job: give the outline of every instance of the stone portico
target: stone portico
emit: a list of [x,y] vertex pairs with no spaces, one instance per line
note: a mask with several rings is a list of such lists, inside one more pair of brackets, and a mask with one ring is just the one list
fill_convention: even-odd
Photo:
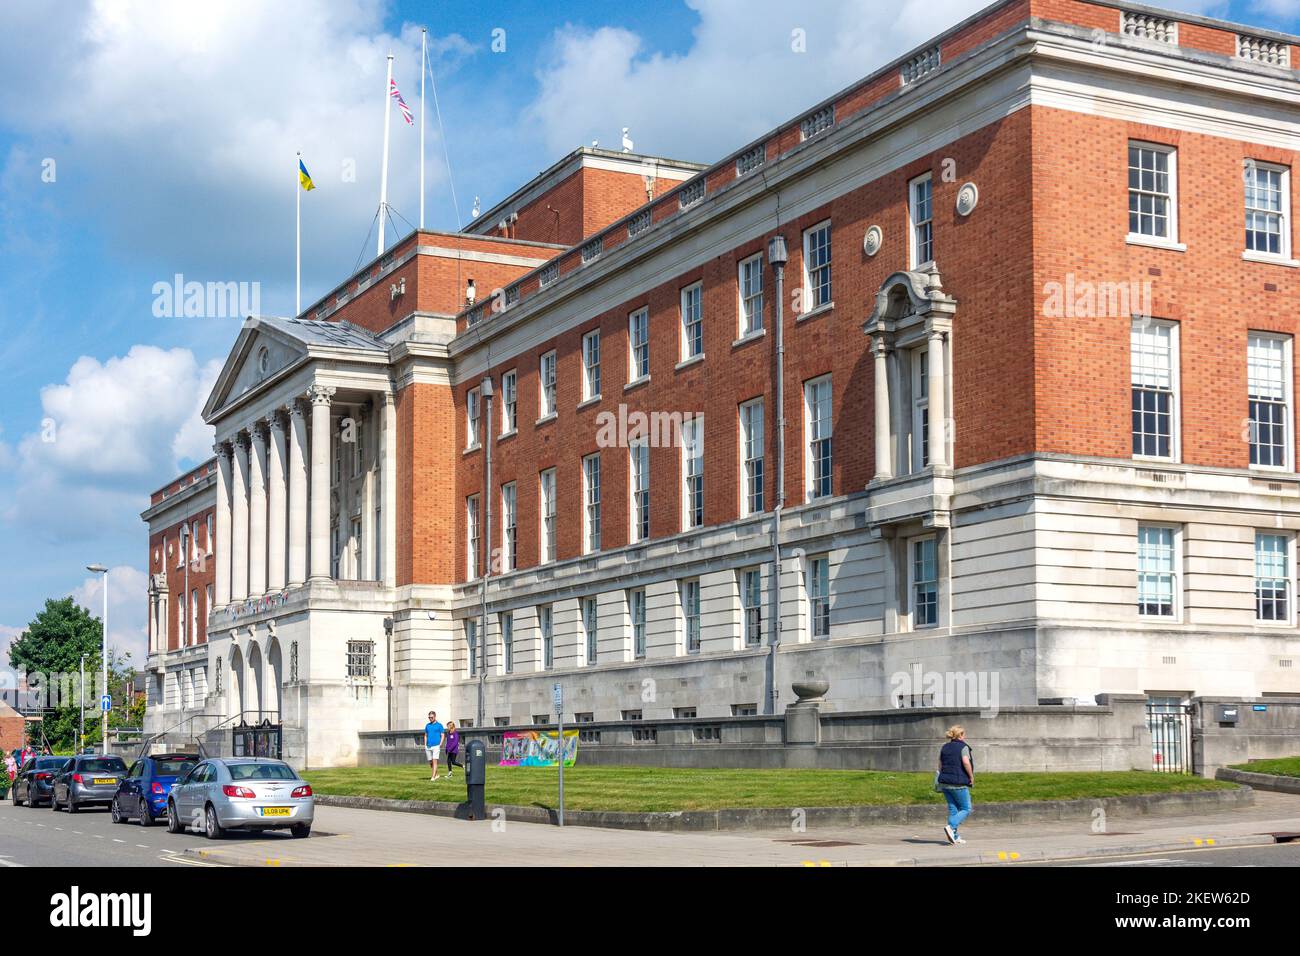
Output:
[[206,731],[268,721],[284,725],[285,758],[296,765],[338,765],[354,762],[358,731],[410,726],[445,698],[449,674],[432,677],[417,666],[424,654],[416,646],[432,636],[436,610],[412,621],[406,607],[413,589],[397,587],[397,423],[389,344],[367,331],[342,323],[251,317],[239,337],[203,413],[216,430],[216,558],[214,597],[208,623],[209,686]]

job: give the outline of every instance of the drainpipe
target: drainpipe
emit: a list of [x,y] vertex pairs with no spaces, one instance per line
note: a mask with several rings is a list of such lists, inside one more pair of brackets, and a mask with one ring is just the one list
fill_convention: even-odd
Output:
[[387,730],[391,732],[394,728],[392,666],[393,661],[392,650],[392,642],[394,627],[394,619],[390,617],[385,617],[382,622],[385,633],[386,657],[386,692]]
[[492,530],[492,440],[493,436],[492,413],[493,386],[491,376],[487,374],[481,382],[481,399],[483,403],[485,432],[482,439],[485,453],[484,486],[483,494],[484,506],[484,545],[481,572],[481,619],[478,638],[479,665],[478,670],[478,692],[476,728],[481,731],[485,721],[485,701],[486,645],[488,610],[487,585],[491,568]]
[[783,235],[777,234],[769,240],[768,257],[773,269],[775,281],[774,340],[776,355],[776,375],[775,390],[777,453],[776,470],[776,497],[772,520],[772,567],[771,624],[769,630],[769,649],[765,670],[765,713],[775,715],[777,696],[776,679],[776,658],[781,629],[781,560],[780,541],[781,519],[785,501],[785,437],[783,321],[784,269],[789,257]]

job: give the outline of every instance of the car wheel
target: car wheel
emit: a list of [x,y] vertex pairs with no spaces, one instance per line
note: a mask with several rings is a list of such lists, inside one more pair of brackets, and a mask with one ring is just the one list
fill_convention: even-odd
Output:
[[19,800],[17,786],[11,788],[11,796],[12,802],[15,807],[22,805],[22,801]]
[[291,835],[295,838],[305,838],[309,837],[311,830],[311,824],[298,824],[291,827]]
[[206,837],[211,840],[216,840],[221,839],[224,833],[214,808],[210,803],[205,810],[205,824],[204,829]]
[[174,802],[169,800],[167,807],[167,832],[177,834],[182,832],[182,827],[180,821]]
[[57,798],[57,792],[53,790],[51,792],[50,806],[52,810],[56,812],[59,810],[59,806]]
[[127,818],[122,813],[119,807],[118,801],[115,795],[110,804],[110,813],[113,824],[121,824],[127,822]]
[[138,811],[139,815],[138,823],[144,827],[150,827],[153,822],[150,809],[142,796],[139,801]]

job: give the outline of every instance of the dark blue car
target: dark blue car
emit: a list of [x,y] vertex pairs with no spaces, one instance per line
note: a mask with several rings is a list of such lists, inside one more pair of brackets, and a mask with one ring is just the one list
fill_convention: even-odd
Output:
[[174,782],[199,762],[199,755],[191,753],[169,753],[142,757],[133,764],[120,784],[111,805],[113,823],[125,823],[134,817],[141,826],[150,826],[154,819],[165,815],[168,795]]

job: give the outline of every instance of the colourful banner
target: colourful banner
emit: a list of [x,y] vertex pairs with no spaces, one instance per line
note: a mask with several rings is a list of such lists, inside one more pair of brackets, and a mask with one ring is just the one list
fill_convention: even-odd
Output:
[[[553,767],[557,765],[558,749],[557,731],[504,732],[500,766],[518,766]],[[578,747],[578,730],[564,730],[564,766],[569,767],[575,765]]]

